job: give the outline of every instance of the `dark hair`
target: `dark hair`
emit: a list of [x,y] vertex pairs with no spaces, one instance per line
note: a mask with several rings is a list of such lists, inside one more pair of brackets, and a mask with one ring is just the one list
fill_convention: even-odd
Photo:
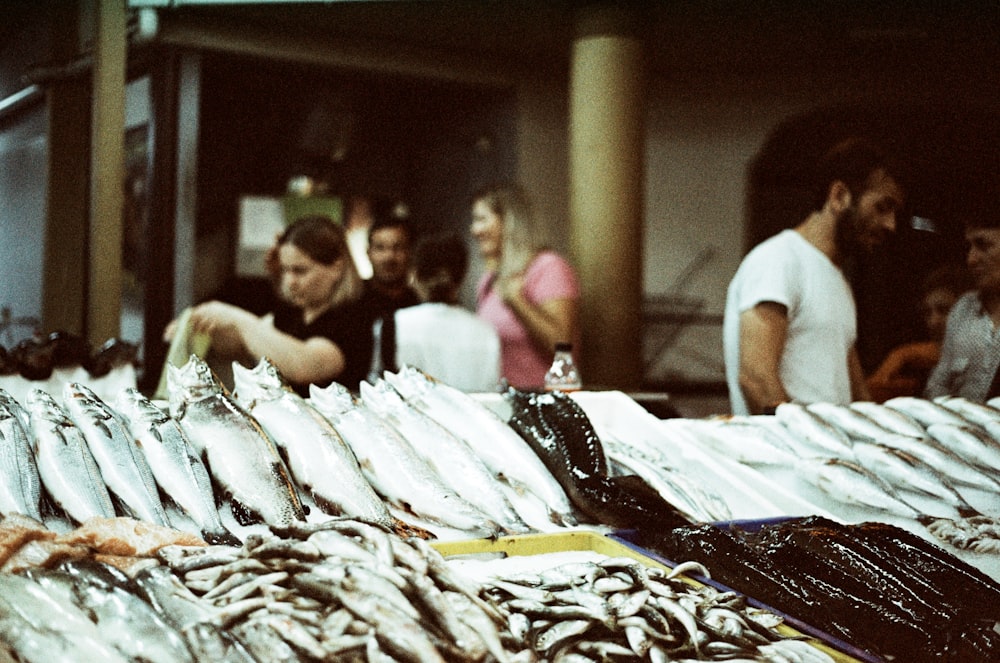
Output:
[[317,262],[326,265],[331,265],[343,256],[348,255],[348,250],[343,230],[340,226],[329,217],[321,215],[308,215],[299,218],[287,227],[277,240],[279,245],[291,244]]
[[843,182],[856,200],[870,185],[872,175],[881,169],[898,181],[898,168],[882,147],[865,138],[853,137],[838,142],[825,152],[816,163],[813,173],[810,188],[812,210],[821,210],[825,203],[832,184],[837,181]]
[[974,285],[964,264],[944,264],[929,272],[923,279],[920,292],[924,296],[935,290],[944,289],[957,296],[971,289]]
[[400,204],[385,197],[378,196],[371,198],[371,212],[373,220],[368,232],[368,239],[370,245],[374,233],[385,228],[397,228],[403,230],[409,243],[413,238],[413,230],[410,222],[405,212],[399,211]]
[[455,233],[437,233],[421,238],[417,244],[414,255],[414,277],[425,291],[427,300],[433,302],[448,302],[467,274],[469,260],[467,247],[464,240]]

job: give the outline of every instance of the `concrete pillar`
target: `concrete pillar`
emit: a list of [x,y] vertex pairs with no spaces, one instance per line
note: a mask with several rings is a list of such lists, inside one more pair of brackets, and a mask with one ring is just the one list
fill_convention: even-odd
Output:
[[125,77],[127,53],[126,24],[126,9],[124,0],[97,0],[93,76],[93,96],[91,126],[91,180],[87,336],[95,347],[120,334],[121,321],[124,148],[125,102]]
[[578,270],[583,290],[580,321],[582,333],[581,367],[587,387],[635,390],[642,383],[642,304],[644,115],[646,72],[643,43],[637,28],[641,16],[628,9],[599,3],[583,8],[577,16],[577,34],[572,50],[570,78],[569,133],[569,215],[571,255]]

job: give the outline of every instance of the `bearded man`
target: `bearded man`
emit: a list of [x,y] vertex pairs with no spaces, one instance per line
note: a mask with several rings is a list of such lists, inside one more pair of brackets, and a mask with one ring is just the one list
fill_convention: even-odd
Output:
[[813,210],[795,227],[783,231],[759,244],[744,258],[728,289],[722,336],[732,414],[771,414],[780,403],[794,401],[803,403],[826,402],[840,404],[870,399],[855,345],[857,334],[856,305],[842,266],[858,252],[871,252],[895,232],[904,194],[887,156],[875,146],[861,139],[851,139],[836,145],[820,159],[814,172]]

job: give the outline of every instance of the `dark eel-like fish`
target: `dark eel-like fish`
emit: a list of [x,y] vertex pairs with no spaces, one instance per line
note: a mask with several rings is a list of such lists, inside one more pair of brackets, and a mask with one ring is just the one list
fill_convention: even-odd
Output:
[[706,565],[713,579],[861,648],[891,660],[942,661],[1000,660],[1000,634],[994,628],[1000,621],[1000,585],[981,572],[919,536],[883,522],[847,526],[816,516],[767,526],[756,532],[710,526],[678,528],[671,532],[643,529],[636,534],[640,544],[669,558],[698,561]]
[[561,392],[530,392],[509,388],[504,396],[514,411],[509,423],[534,450],[568,495],[574,506],[596,522],[618,528],[633,528],[642,523],[669,528],[691,524],[681,513],[638,476],[610,477],[602,444],[587,415],[571,397]]

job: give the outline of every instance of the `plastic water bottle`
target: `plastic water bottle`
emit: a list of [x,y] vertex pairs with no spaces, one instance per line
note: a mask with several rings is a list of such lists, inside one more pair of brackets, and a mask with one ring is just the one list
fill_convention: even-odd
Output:
[[572,353],[572,344],[567,342],[556,343],[553,361],[544,378],[544,386],[546,391],[578,391],[583,387],[580,373],[574,361]]

